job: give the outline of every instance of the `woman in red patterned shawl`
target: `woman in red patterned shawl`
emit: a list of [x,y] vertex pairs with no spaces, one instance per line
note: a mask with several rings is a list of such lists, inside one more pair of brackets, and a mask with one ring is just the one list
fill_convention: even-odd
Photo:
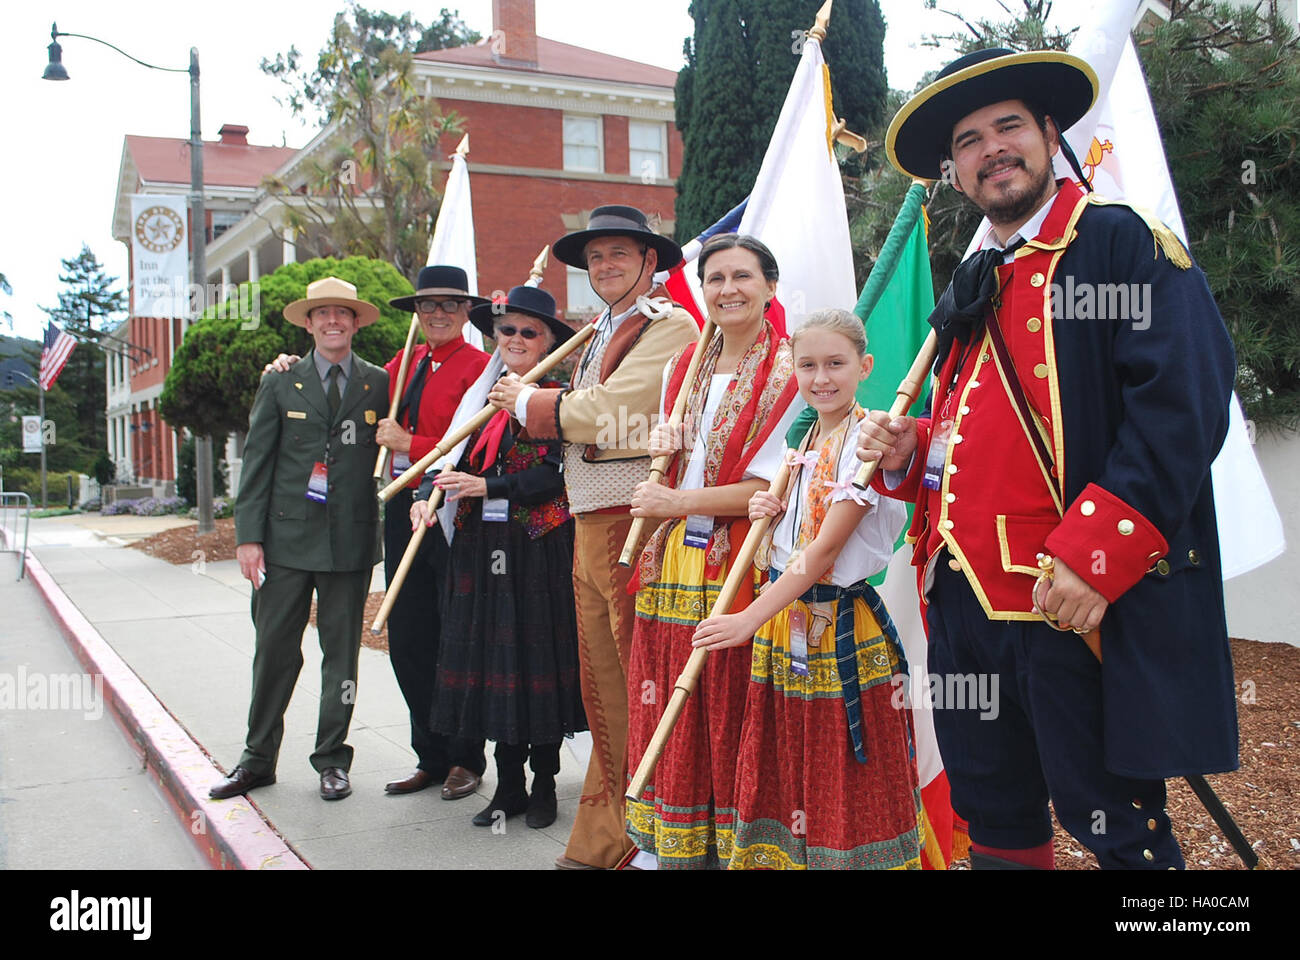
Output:
[[[676,680],[691,653],[692,635],[715,601],[728,572],[731,550],[738,549],[748,531],[747,506],[750,495],[767,487],[782,463],[785,433],[800,408],[789,345],[764,316],[775,295],[779,269],[769,248],[751,236],[729,234],[714,236],[703,246],[697,262],[707,310],[717,330],[706,347],[693,382],[685,381],[695,344],[667,364],[661,414],[664,420],[650,435],[650,455],[674,454],[662,484],[643,482],[632,497],[632,515],[663,520],[642,552],[629,678],[628,770],[634,770],[643,755]],[[735,767],[750,671],[750,651],[742,646],[711,657],[642,796],[627,803],[628,832],[639,849],[631,865],[646,870],[727,867],[733,835]],[[686,417],[678,431],[667,425],[667,415],[682,390],[687,391]],[[755,572],[732,609],[744,608],[758,580]]]

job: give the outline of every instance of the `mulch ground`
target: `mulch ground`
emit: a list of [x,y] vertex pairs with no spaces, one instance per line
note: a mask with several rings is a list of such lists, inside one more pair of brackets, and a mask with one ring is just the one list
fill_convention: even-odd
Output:
[[[1241,768],[1236,772],[1206,777],[1261,858],[1261,866],[1282,869],[1300,869],[1300,648],[1238,639],[1231,640],[1237,686]],[[1243,869],[1242,863],[1184,780],[1169,780],[1167,810],[1190,869]],[[214,533],[198,538],[195,527],[174,528],[129,545],[176,565],[193,564],[198,556],[210,563],[235,558],[234,519],[218,520]],[[1095,857],[1057,826],[1055,844],[1057,869],[1097,869]],[[387,632],[375,638],[369,630],[384,594],[371,593],[367,600],[361,643],[371,648],[388,653]],[[313,602],[310,621],[315,625],[315,606]]]

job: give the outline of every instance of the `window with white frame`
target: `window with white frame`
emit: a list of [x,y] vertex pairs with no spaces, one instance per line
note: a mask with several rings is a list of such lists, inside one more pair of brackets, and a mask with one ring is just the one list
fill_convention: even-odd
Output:
[[606,305],[591,287],[588,272],[583,269],[567,266],[566,315],[572,318],[590,318],[603,311]]
[[563,157],[564,169],[570,171],[579,171],[602,172],[604,167],[600,118],[591,116],[576,116],[566,115],[563,119]]
[[666,135],[666,125],[662,122],[629,121],[628,129],[629,147],[629,174],[644,181],[667,178],[668,173]]

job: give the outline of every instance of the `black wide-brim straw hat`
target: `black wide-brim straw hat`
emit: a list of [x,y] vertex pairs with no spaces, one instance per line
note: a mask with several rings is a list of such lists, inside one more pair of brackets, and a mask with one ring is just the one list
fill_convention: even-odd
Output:
[[469,321],[491,342],[495,337],[494,324],[508,313],[521,313],[545,322],[554,335],[555,341],[551,349],[567,341],[575,331],[556,316],[556,302],[550,294],[540,288],[525,285],[511,288],[504,301],[490,301],[470,308]]
[[469,294],[467,274],[463,268],[449,265],[430,265],[421,269],[417,279],[415,294],[391,299],[388,304],[395,308],[414,311],[417,300],[429,298],[436,299],[448,299],[455,298],[466,301],[473,305],[491,303],[489,299]]
[[1062,133],[1081,119],[1091,108],[1099,94],[1099,81],[1092,67],[1079,57],[1058,51],[1035,51],[1018,53],[1004,48],[989,48],[965,55],[945,67],[933,82],[913,96],[895,115],[884,140],[889,160],[897,169],[917,179],[934,180],[943,179],[942,162],[947,159],[954,126],[966,116],[989,105],[1008,100],[1021,100],[1035,105],[1051,116]]
[[650,229],[646,215],[637,208],[621,205],[603,205],[593,209],[586,229],[564,235],[553,244],[552,251],[561,262],[583,269],[587,268],[585,249],[587,243],[596,238],[610,236],[628,236],[657,250],[658,258],[656,270],[670,270],[683,260],[681,247],[670,239],[656,233]]

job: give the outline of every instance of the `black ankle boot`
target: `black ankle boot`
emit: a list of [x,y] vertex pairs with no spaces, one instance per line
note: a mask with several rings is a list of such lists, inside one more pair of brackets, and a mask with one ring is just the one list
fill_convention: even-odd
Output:
[[557,801],[554,774],[534,774],[532,789],[527,801],[526,822],[528,827],[536,829],[547,827],[554,823],[557,817]]
[[492,826],[498,818],[498,810],[502,820],[517,815],[528,809],[529,801],[525,786],[525,777],[522,763],[505,767],[497,762],[498,783],[489,805],[473,817],[471,823],[476,826]]

